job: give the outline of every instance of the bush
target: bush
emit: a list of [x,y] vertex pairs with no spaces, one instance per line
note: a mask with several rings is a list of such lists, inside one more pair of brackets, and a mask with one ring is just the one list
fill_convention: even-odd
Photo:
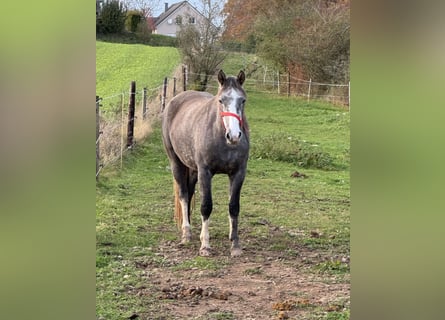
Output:
[[113,1],[105,2],[103,6],[96,23],[97,32],[106,34],[115,33],[120,33],[124,31],[125,25],[126,14],[126,10],[123,4],[116,0],[111,0]]
[[249,35],[246,39],[245,41],[238,41],[234,40],[228,41],[224,41],[222,44],[223,48],[226,50],[234,52],[238,52],[255,53],[256,47],[256,39],[254,35]]
[[162,35],[156,34],[152,34],[148,43],[149,45],[154,46],[173,47],[177,47],[178,42],[177,39],[178,38]]
[[286,162],[295,164],[301,167],[308,168],[314,168],[328,170],[333,170],[335,167],[332,156],[324,152],[317,147],[310,143],[302,141],[284,134],[274,134],[270,136],[259,137],[254,141],[252,141],[250,156],[254,158],[260,158]]
[[125,23],[126,29],[131,32],[135,32],[138,31],[138,26],[140,23],[145,21],[145,17],[143,15],[140,11],[132,10],[127,12]]

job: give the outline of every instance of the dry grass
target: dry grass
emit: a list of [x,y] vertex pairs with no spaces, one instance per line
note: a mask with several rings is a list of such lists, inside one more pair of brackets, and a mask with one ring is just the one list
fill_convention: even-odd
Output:
[[100,124],[101,130],[101,134],[99,144],[100,159],[100,163],[105,166],[115,161],[120,158],[122,148],[124,143],[123,139],[122,130],[122,121],[116,119],[108,120],[101,118],[101,122]]
[[[115,109],[114,113],[109,112],[102,116],[100,120],[100,128],[101,134],[99,148],[100,146],[100,163],[104,166],[114,163],[120,159],[121,155],[125,152],[126,148],[128,113],[128,105],[126,101],[122,102],[115,103],[121,107]],[[135,112],[134,127],[134,143],[140,143],[152,132],[153,124],[160,121],[162,86],[148,91],[146,115],[145,120],[143,116],[142,102],[137,103]],[[166,104],[174,95],[174,90],[173,79],[176,78],[176,94],[182,91],[183,87],[182,78],[182,66],[179,66],[168,80]]]

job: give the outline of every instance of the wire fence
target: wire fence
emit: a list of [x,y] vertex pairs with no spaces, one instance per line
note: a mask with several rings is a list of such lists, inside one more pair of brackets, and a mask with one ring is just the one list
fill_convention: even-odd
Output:
[[[256,92],[283,95],[290,97],[301,97],[310,100],[318,100],[325,101],[330,103],[347,107],[349,110],[350,100],[350,81],[346,84],[335,84],[315,82],[311,79],[307,80],[297,78],[292,76],[288,73],[283,74],[277,71],[266,69],[255,77],[248,77],[244,83],[244,87],[247,92]],[[206,87],[206,91],[216,92],[218,87],[217,76],[213,75]],[[194,73],[188,73],[189,78],[197,78],[201,75]]]
[[162,84],[154,88],[142,87],[133,81],[129,85],[130,89],[126,92],[118,93],[102,97],[96,95],[96,178],[97,180],[101,171],[105,166],[113,164],[122,167],[123,163],[123,156],[127,151],[132,149],[134,145],[145,138],[152,130],[153,123],[159,120],[161,112],[168,100],[181,91],[185,87],[183,83],[185,78],[182,75],[182,70],[180,67],[172,77],[165,77]]
[[[160,121],[160,116],[168,101],[178,93],[187,90],[196,89],[193,80],[198,78],[199,74],[188,72],[187,66],[182,66],[177,69],[172,77],[165,77],[162,84],[153,88],[141,87],[133,81],[129,85],[130,89],[126,92],[118,93],[103,97],[96,96],[96,180],[104,167],[113,164],[123,167],[123,155],[138,142],[143,140],[152,130],[152,126],[156,121]],[[243,86],[247,92],[258,92],[283,95],[290,97],[302,97],[308,100],[314,99],[327,101],[349,107],[350,97],[350,84],[329,84],[294,78],[288,74],[283,75],[278,72],[264,73],[261,79],[250,78],[246,80]],[[216,75],[213,75],[205,87],[206,91],[215,94],[219,86]]]

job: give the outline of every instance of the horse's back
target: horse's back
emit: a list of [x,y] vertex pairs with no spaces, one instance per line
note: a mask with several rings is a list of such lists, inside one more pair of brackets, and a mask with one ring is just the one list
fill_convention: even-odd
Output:
[[190,108],[196,108],[206,103],[206,102],[214,97],[212,94],[206,92],[192,91],[184,91],[176,96],[169,102],[164,111],[163,118],[163,125],[168,126],[171,122],[177,115],[177,114],[187,110]]

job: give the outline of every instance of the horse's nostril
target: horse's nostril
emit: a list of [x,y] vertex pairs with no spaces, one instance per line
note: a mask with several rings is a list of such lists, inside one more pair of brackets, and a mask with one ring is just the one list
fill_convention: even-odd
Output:
[[238,137],[239,138],[241,138],[242,133],[240,131]]
[[226,137],[229,141],[230,140],[230,136],[229,133],[226,133]]

